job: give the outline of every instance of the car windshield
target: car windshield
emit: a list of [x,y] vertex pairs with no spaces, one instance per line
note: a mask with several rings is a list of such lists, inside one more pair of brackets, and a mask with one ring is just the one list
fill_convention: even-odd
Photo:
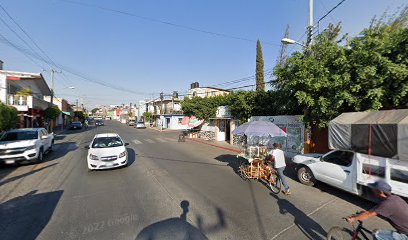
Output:
[[16,132],[10,132],[6,133],[1,137],[0,141],[13,141],[26,140],[30,140],[37,139],[38,137],[38,132],[36,131],[20,131]]
[[73,122],[72,125],[80,125],[82,123],[78,122]]
[[92,148],[107,148],[123,146],[123,143],[119,137],[101,137],[94,139],[94,140],[92,144]]

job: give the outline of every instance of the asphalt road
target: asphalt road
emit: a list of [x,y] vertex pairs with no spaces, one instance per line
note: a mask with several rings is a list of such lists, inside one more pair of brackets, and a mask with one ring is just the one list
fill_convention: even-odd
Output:
[[[323,184],[313,188],[299,184],[295,179],[293,170],[289,168],[286,171],[293,195],[289,196],[271,194],[265,186],[259,182],[242,180],[237,174],[238,162],[233,152],[190,141],[183,143],[177,142],[177,133],[163,132],[147,129],[139,130],[108,120],[106,126],[80,131],[72,131],[58,136],[54,152],[48,155],[44,163],[19,166],[0,166],[0,239],[177,239],[259,239],[263,240],[282,239],[324,239],[328,230],[335,225],[350,226],[340,218],[356,211],[372,207],[371,203]],[[86,164],[87,151],[84,147],[88,145],[94,135],[103,132],[117,132],[128,143],[129,163],[128,167],[118,169],[88,172]],[[365,226],[370,229],[391,227],[380,218],[366,221]]]

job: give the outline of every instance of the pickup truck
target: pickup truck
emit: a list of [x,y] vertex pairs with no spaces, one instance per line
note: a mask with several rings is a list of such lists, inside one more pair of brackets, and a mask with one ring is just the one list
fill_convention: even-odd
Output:
[[369,187],[368,184],[380,179],[384,180],[390,184],[392,188],[392,192],[403,197],[408,198],[408,161],[399,160],[388,158],[375,156],[371,156],[364,154],[346,150],[334,150],[324,154],[311,154],[297,155],[292,158],[300,182],[306,185],[313,186],[318,181],[322,182],[342,190],[358,195],[371,201],[377,201]]
[[25,129],[18,129],[7,131],[0,137],[0,162],[10,164],[27,161],[32,162],[43,162],[43,154],[51,151],[54,143],[54,134],[49,132],[43,128],[27,128]]

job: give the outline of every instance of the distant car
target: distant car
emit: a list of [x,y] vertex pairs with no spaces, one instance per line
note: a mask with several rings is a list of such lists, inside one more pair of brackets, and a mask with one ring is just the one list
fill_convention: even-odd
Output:
[[71,130],[82,129],[83,126],[81,122],[77,121],[78,122],[73,122],[69,125],[69,129]]
[[137,122],[135,126],[135,128],[139,129],[143,129],[146,128],[145,124],[143,123],[145,122]]
[[98,126],[103,126],[104,124],[105,123],[101,120],[96,120],[95,125]]
[[104,169],[116,168],[117,167],[126,166],[128,162],[128,154],[125,146],[129,143],[124,143],[120,136],[115,133],[104,133],[102,134],[97,134],[87,148],[88,149],[87,160],[89,170]]
[[129,126],[135,126],[135,121],[133,120],[129,120],[127,124]]
[[54,143],[54,134],[49,132],[43,128],[27,128],[25,129],[17,129],[8,131],[3,134],[0,138],[0,162],[3,162],[7,164],[12,164],[14,163],[27,161],[32,162],[36,162],[38,163],[43,161],[43,154],[51,151]]

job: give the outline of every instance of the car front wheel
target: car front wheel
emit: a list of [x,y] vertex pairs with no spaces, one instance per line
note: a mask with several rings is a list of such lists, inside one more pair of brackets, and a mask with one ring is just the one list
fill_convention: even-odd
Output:
[[315,184],[316,180],[312,172],[308,167],[304,166],[300,168],[299,168],[297,172],[299,181],[303,184],[305,185],[312,186]]
[[41,148],[38,154],[38,158],[37,156],[36,162],[39,163],[43,162],[44,158],[43,160],[43,151]]

